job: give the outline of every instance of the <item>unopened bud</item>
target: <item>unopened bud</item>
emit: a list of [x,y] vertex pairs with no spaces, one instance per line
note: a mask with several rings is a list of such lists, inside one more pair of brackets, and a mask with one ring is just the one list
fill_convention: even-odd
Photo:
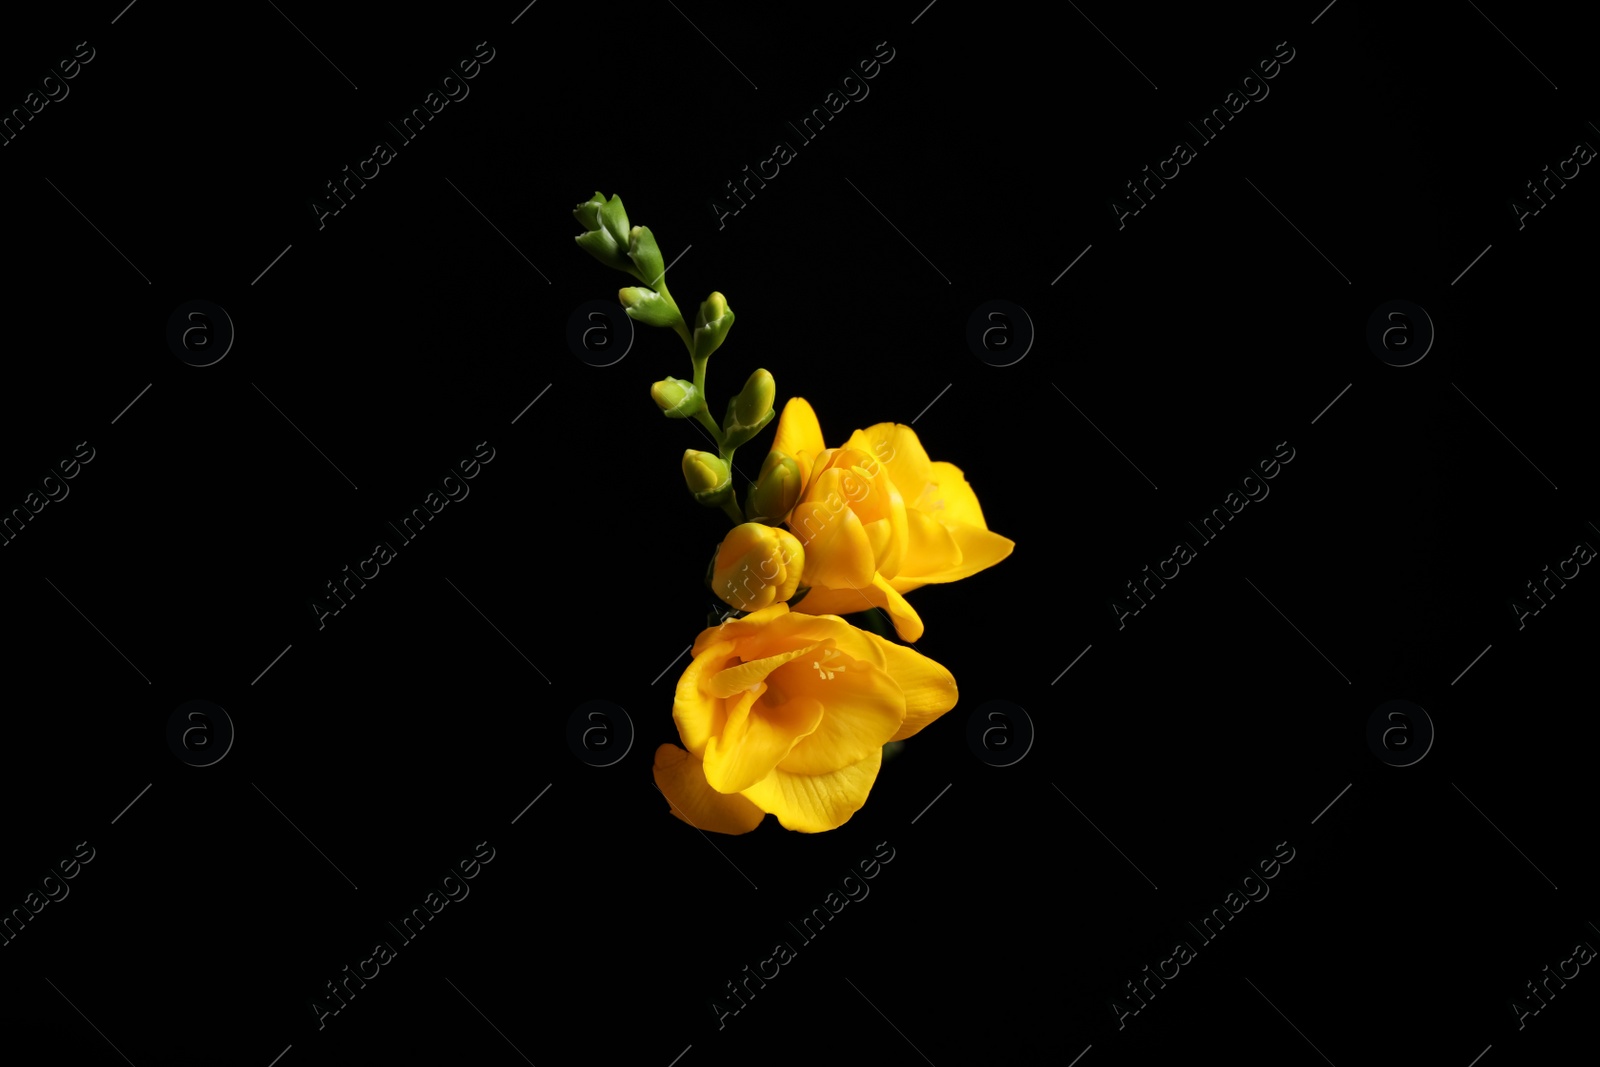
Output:
[[783,522],[798,502],[803,489],[798,462],[783,452],[774,450],[768,454],[755,484],[746,497],[745,514],[750,521],[774,524]]
[[688,449],[683,455],[682,468],[686,484],[698,502],[710,507],[720,507],[732,497],[732,480],[728,465],[716,454]]
[[630,232],[628,246],[628,255],[640,280],[646,285],[654,288],[665,273],[662,255],[653,236],[648,228],[636,225]]
[[640,287],[628,287],[618,291],[619,300],[631,318],[650,326],[669,327],[682,321],[674,305],[651,289]]
[[694,416],[703,406],[703,400],[699,391],[692,382],[669,377],[655,383],[651,387],[651,397],[668,418],[685,418]]
[[704,361],[722,344],[734,320],[734,315],[721,293],[715,291],[702,304],[695,318],[693,335],[692,358],[697,361]]
[[724,446],[729,449],[735,448],[751,439],[774,417],[775,382],[771,374],[764,369],[757,369],[749,378],[741,392],[730,401],[724,420]]

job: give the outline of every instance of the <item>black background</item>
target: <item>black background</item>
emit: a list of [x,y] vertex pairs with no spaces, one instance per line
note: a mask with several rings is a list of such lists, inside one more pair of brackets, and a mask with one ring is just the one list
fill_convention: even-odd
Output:
[[[115,2],[8,22],[0,52],[6,110],[85,40],[95,57],[0,153],[8,272],[1,504],[9,513],[82,440],[95,458],[0,551],[6,633],[3,910],[84,840],[96,858],[0,952],[5,1042],[70,1063],[598,1062],[1144,1062],[1190,1054],[1301,1062],[1545,1063],[1595,1016],[1588,967],[1519,1030],[1511,1001],[1599,930],[1592,869],[1593,601],[1587,567],[1520,630],[1511,599],[1597,531],[1589,374],[1596,195],[1587,166],[1519,230],[1512,198],[1597,132],[1589,47],[1566,13],[1452,3],[1413,17],[1354,0],[1256,8],[815,5],[763,15],[701,4],[311,8]],[[650,776],[653,751],[675,738],[669,689],[708,610],[701,572],[726,523],[684,494],[677,459],[705,441],[648,402],[649,382],[690,368],[671,334],[642,328],[620,362],[588,366],[566,344],[569,316],[627,282],[574,247],[571,207],[599,187],[658,236],[685,313],[716,288],[739,317],[709,374],[715,410],[757,365],[816,406],[828,444],[876,421],[911,422],[931,455],[961,466],[1013,556],[964,582],[912,594],[928,630],[916,647],[954,671],[961,703],[886,763],[865,807],[838,831],[704,837],[671,817]],[[457,901],[320,1030],[309,1003],[482,840],[495,856]],[[883,841],[895,852],[870,889],[720,1030],[710,1001]],[[320,630],[311,602],[483,441],[495,456],[456,502]],[[1112,1002],[1282,842],[1294,853],[1270,888],[1120,1029]],[[1284,441],[1295,456],[1254,503],[1121,628],[1110,603]],[[168,716],[194,698],[225,707],[238,735],[223,762],[186,767],[166,745]],[[194,298],[224,306],[238,334],[221,363],[187,366],[164,340],[172,310]],[[1390,367],[1365,342],[1368,315],[1395,298],[1425,307],[1438,335],[1421,363]],[[566,744],[567,716],[593,698],[625,707],[637,736],[620,763],[589,767]],[[1426,708],[1437,736],[1421,763],[1388,767],[1366,743],[1368,716],[1392,698]],[[1037,736],[1020,764],[988,767],[967,744],[968,717],[989,699],[1024,706]],[[969,315],[993,298],[1025,307],[1037,337],[1020,363],[991,367],[966,345]],[[411,144],[388,130],[481,42],[494,58]],[[1187,130],[1264,58],[1294,56],[1210,145]],[[788,129],[863,59],[894,55],[811,144]],[[1181,138],[1198,154],[1121,229],[1110,202]],[[310,203],[381,139],[397,157],[321,227]],[[711,200],[783,139],[797,156],[721,226]],[[736,457],[754,475],[771,430]]]

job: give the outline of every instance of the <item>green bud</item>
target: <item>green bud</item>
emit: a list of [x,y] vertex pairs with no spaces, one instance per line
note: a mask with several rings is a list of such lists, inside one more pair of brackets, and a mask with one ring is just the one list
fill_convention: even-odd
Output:
[[802,490],[799,466],[795,460],[782,452],[775,450],[768,454],[755,484],[747,495],[745,510],[747,520],[771,525],[783,522],[798,501]]
[[697,502],[710,507],[720,507],[732,497],[732,481],[728,464],[715,454],[688,449],[683,456],[682,467],[686,483]]
[[604,265],[627,272],[631,272],[632,266],[622,249],[618,247],[608,232],[602,229],[588,232],[575,238],[576,243]]
[[628,287],[618,291],[619,300],[631,318],[650,326],[669,327],[681,322],[681,318],[673,305],[651,289],[640,287]]
[[775,383],[771,374],[763,368],[752,373],[741,392],[729,402],[723,424],[724,444],[727,449],[736,448],[754,437],[774,417],[773,404],[775,393]]
[[692,358],[697,361],[705,360],[722,344],[734,320],[734,315],[721,293],[715,291],[702,304],[696,316],[694,325]]
[[600,229],[600,211],[606,200],[601,192],[596,191],[592,198],[577,206],[573,213],[574,216],[587,231],[594,231]]
[[613,195],[599,210],[599,219],[604,230],[609,233],[619,248],[625,249],[629,247],[629,225],[626,213],[619,196]]
[[769,408],[756,424],[741,426],[732,424],[732,402],[727,416],[724,421],[724,447],[731,450],[743,445],[761,431],[774,416],[773,410]]
[[[576,242],[604,265],[630,273],[635,269],[628,255],[629,241],[627,222],[620,200],[615,196],[608,202],[598,190],[589,200],[576,206],[573,214],[587,232],[575,238]],[[620,228],[613,225],[613,218],[620,219]]]
[[655,383],[651,387],[651,397],[668,418],[686,418],[694,416],[703,406],[704,401],[700,392],[692,382],[669,377]]
[[628,255],[640,280],[653,289],[661,279],[665,271],[662,255],[648,227],[636,226],[629,232]]
[[745,426],[764,422],[772,415],[775,396],[775,382],[771,373],[764,369],[758,369],[751,374],[742,390],[733,400],[733,414],[738,424]]
[[729,310],[726,300],[720,292],[713,292],[702,304],[697,313],[694,325],[696,329],[703,327],[727,314]]

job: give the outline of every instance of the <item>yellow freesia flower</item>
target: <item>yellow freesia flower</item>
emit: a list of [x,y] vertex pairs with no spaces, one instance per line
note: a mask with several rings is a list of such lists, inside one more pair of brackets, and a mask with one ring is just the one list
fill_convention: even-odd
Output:
[[850,614],[871,605],[886,610],[902,640],[915,641],[923,634],[923,622],[902,595],[926,584],[956,581],[992,566],[1011,555],[1014,542],[988,530],[978,499],[960,469],[949,463],[931,461],[914,431],[908,426],[884,422],[855,432],[841,448],[826,449],[815,412],[802,397],[787,401],[776,431],[773,453],[793,461],[799,473],[796,501],[782,500],[788,525],[805,549],[801,586],[810,588],[795,610],[816,614]]
[[677,817],[701,829],[733,834],[749,832],[770,812],[789,830],[819,832],[838,828],[864,804],[881,766],[883,744],[912,736],[957,704],[956,682],[948,670],[920,653],[857,628],[837,617],[800,614],[779,602],[740,619],[703,630],[693,645],[693,659],[677,683],[673,713],[684,748],[662,744],[655,755],[654,778]]

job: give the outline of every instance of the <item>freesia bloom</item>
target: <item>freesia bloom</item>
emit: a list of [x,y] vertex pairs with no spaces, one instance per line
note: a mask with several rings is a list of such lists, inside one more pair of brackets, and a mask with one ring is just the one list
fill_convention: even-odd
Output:
[[857,628],[837,617],[800,614],[779,602],[740,619],[703,630],[692,647],[693,659],[677,683],[673,713],[684,748],[662,744],[656,754],[654,776],[676,816],[701,829],[733,834],[749,832],[770,812],[789,830],[818,833],[841,826],[863,805],[878,774],[885,742],[909,738],[957,704],[956,682],[948,670],[920,653]]
[[902,595],[927,584],[953,582],[995,565],[1012,553],[1014,542],[988,530],[980,505],[961,470],[947,462],[931,461],[914,431],[908,426],[883,422],[855,432],[841,448],[825,448],[818,419],[808,402],[797,396],[786,403],[776,432],[773,454],[793,461],[799,473],[794,502],[782,500],[788,526],[805,548],[805,560],[800,585],[810,590],[794,608],[802,612],[847,614],[863,610],[869,604],[887,611],[900,638],[915,642],[923,633],[923,622]]

